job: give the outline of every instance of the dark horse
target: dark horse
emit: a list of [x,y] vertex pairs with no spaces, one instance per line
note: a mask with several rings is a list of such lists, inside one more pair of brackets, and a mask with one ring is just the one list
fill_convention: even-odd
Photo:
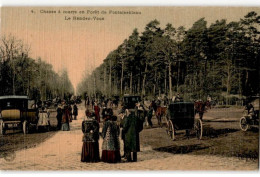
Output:
[[195,109],[195,116],[198,112],[199,116],[199,117],[202,121],[203,115],[205,112],[207,108],[211,109],[211,105],[209,101],[204,102],[202,101],[195,101],[194,105]]
[[153,109],[155,112],[156,117],[158,121],[158,125],[161,126],[162,126],[162,116],[165,116],[166,115],[167,107],[165,107],[157,106],[155,102],[153,100],[150,106],[153,108]]

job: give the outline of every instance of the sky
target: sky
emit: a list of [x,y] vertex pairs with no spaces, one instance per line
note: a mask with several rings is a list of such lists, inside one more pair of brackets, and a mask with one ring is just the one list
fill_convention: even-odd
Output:
[[[30,46],[30,51],[29,56],[35,59],[39,57],[43,60],[53,65],[54,70],[58,72],[64,68],[68,70],[69,77],[74,87],[74,89],[86,73],[91,73],[95,68],[99,66],[110,52],[118,47],[129,36],[136,27],[140,33],[143,31],[147,23],[155,19],[159,20],[161,28],[164,28],[167,23],[171,23],[175,27],[183,26],[187,29],[191,27],[193,23],[203,17],[205,18],[209,25],[217,20],[226,19],[228,22],[233,21],[237,21],[251,11],[254,11],[260,14],[260,7],[168,7],[162,6],[160,7],[2,7],[1,12],[1,36],[10,34],[24,41],[24,43]],[[117,14],[109,14],[109,10],[116,11],[132,11],[139,12],[142,14],[133,14],[129,15]],[[91,20],[73,20],[73,16],[80,17],[87,17],[93,19]],[[77,11],[77,14],[68,14],[68,11]],[[104,20],[93,20],[94,17],[104,18]],[[102,11],[106,11],[108,14],[101,14]],[[80,11],[84,11],[84,14],[79,14]],[[68,20],[69,16],[72,19]]]

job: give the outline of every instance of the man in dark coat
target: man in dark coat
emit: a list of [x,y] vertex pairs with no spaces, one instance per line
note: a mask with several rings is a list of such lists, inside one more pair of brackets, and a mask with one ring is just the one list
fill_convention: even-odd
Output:
[[[127,109],[126,112],[126,117],[123,124],[123,130],[125,137],[124,136],[125,140],[124,142],[125,144],[125,152],[127,157],[127,161],[131,162],[132,161],[136,162],[137,160],[137,152],[141,151],[140,150],[139,133],[142,131],[143,127],[143,121],[144,117],[140,114],[139,110],[135,109]],[[131,151],[133,154],[133,160],[132,158]]]
[[74,103],[73,110],[74,120],[77,120],[78,112],[78,108],[76,104],[77,103]]

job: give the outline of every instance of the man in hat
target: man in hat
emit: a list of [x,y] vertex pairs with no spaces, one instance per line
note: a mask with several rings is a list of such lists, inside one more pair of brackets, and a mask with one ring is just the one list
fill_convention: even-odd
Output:
[[[123,130],[125,137],[124,136],[125,150],[127,152],[125,152],[127,159],[128,162],[136,162],[137,160],[137,152],[141,151],[140,150],[139,133],[142,131],[143,127],[144,114],[142,112],[141,106],[137,105],[135,109],[126,109],[126,116],[123,125]],[[133,155],[133,159],[132,157]]]

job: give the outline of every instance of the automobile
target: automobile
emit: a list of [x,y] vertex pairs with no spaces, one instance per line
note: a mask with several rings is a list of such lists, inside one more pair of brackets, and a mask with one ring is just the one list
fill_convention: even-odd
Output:
[[0,134],[3,135],[5,134],[7,129],[14,129],[19,128],[17,129],[22,129],[24,134],[28,134],[33,126],[37,126],[38,118],[38,110],[34,100],[29,100],[28,96],[8,95],[6,96],[0,96]]
[[250,103],[246,106],[251,106],[251,108],[246,107],[246,114],[240,118],[240,127],[242,131],[247,131],[251,129],[258,129],[259,131],[259,108],[260,100],[259,96],[255,96],[250,98],[249,97],[248,103]]
[[122,104],[125,109],[134,109],[136,105],[136,103],[140,102],[141,101],[141,97],[140,96],[132,95],[124,95],[123,100],[123,104]]
[[167,116],[167,129],[166,131],[172,140],[176,140],[176,131],[181,130],[186,130],[186,134],[189,135],[191,130],[195,130],[196,136],[198,139],[202,139],[203,131],[203,125],[201,120],[199,119],[195,119],[195,115],[194,104],[193,102],[174,102],[176,103],[171,103],[168,108],[166,118]]

